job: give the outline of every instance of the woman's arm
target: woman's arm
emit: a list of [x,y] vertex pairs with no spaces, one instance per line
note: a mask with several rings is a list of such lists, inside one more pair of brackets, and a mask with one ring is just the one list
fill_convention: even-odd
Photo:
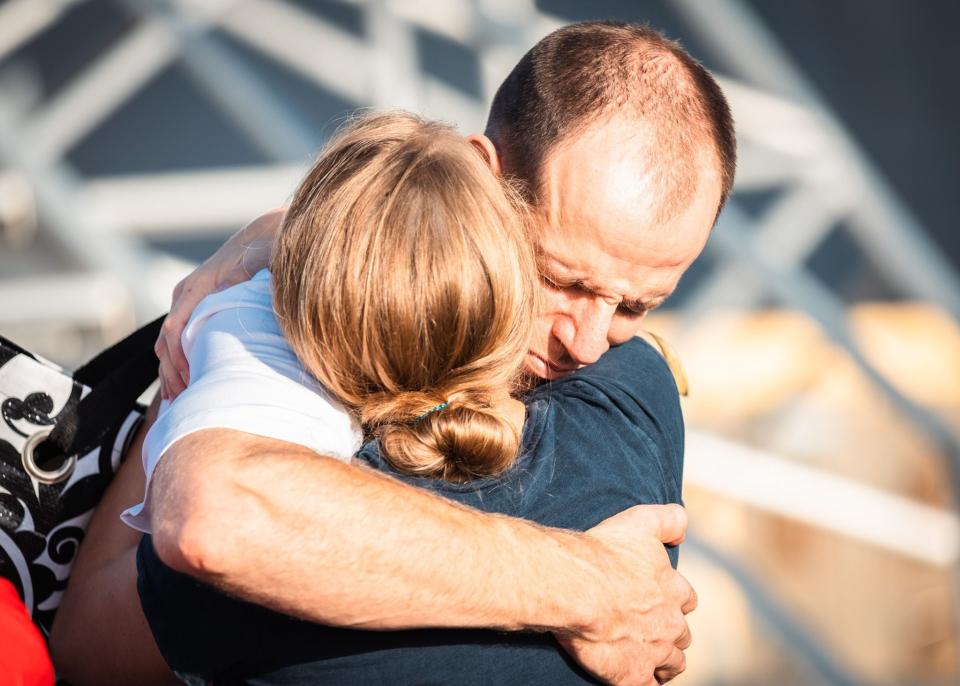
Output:
[[170,400],[183,391],[189,381],[189,366],[182,348],[181,335],[191,315],[201,300],[208,295],[248,280],[258,271],[268,266],[273,245],[286,208],[277,208],[258,217],[236,233],[207,260],[176,285],[174,290],[170,309],[155,347],[160,363],[161,397]]
[[94,514],[79,551],[50,636],[50,651],[59,676],[77,686],[103,686],[131,684],[179,684],[160,655],[142,612],[136,588],[135,551],[142,534],[122,524],[119,517],[120,512],[143,499],[144,473],[139,456],[146,431],[156,413],[158,400],[154,401],[145,421],[138,431],[116,476]]

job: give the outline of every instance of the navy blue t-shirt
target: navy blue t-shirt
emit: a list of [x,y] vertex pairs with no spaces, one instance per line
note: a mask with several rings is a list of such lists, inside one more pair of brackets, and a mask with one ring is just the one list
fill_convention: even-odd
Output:
[[[141,603],[159,647],[170,666],[179,672],[212,678],[216,683],[283,684],[564,684],[593,683],[548,634],[505,633],[488,630],[417,630],[375,632],[328,627],[297,620],[230,597],[162,565],[147,535],[137,551]],[[525,397],[527,413],[519,458],[512,468],[499,476],[458,484],[399,474],[380,457],[375,442],[363,447],[358,456],[369,464],[401,480],[477,509],[520,517],[554,527],[585,530],[620,511],[640,503],[681,503],[683,426],[677,391],[671,373],[657,352],[639,338],[606,352],[600,361],[561,380],[542,384]],[[675,567],[678,550],[668,549]]]

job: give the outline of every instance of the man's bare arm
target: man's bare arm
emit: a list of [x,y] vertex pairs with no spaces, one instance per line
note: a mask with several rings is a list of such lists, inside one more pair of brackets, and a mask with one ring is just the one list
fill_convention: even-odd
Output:
[[682,669],[682,652],[689,637],[683,615],[697,603],[688,583],[670,567],[661,542],[679,542],[685,529],[684,511],[676,506],[635,507],[586,534],[544,528],[521,520],[476,512],[367,469],[350,466],[295,445],[227,430],[206,430],[186,436],[171,447],[160,462],[152,482],[152,525],[157,553],[168,565],[251,601],[307,619],[335,625],[382,629],[414,627],[487,627],[508,630],[547,630],[556,632],[569,651],[590,671],[611,682],[650,685],[670,676]]

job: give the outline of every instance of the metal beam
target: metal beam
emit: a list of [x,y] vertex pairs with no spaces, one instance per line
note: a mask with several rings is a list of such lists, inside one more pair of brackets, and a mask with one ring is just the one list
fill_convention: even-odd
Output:
[[[224,16],[220,26],[234,37],[337,95],[358,104],[370,103],[373,99],[369,62],[370,50],[364,42],[317,20],[315,16],[290,4],[273,0],[248,0],[235,10]],[[264,30],[265,25],[272,27],[270,32]]]
[[415,36],[405,21],[388,9],[386,0],[372,0],[367,5],[366,18],[372,51],[370,55],[372,87],[370,104],[378,108],[398,108],[419,112],[422,104],[421,80],[419,79]]
[[211,40],[209,32],[234,3],[192,13],[174,12],[168,1],[124,0],[125,4],[138,13],[147,21],[160,22],[179,47],[181,61],[188,74],[219,108],[221,113],[237,125],[247,137],[268,159],[279,161],[306,159],[317,141],[309,127],[295,111],[285,105],[277,94],[225,47]]
[[236,228],[268,209],[284,204],[292,193],[304,171],[304,165],[279,165],[273,166],[219,169],[111,177],[89,180],[82,189],[88,201],[110,215],[118,232],[151,236],[198,235],[204,232],[220,232],[229,227]]
[[909,499],[754,448],[703,432],[690,430],[687,434],[684,467],[684,482],[761,510],[840,535],[931,566],[949,568],[960,560],[960,520],[955,513],[921,504]]
[[932,242],[923,226],[899,199],[892,187],[832,113],[813,85],[793,64],[770,30],[742,0],[676,0],[674,5],[697,32],[699,37],[733,69],[736,75],[773,93],[778,93],[809,109],[829,141],[829,151],[837,162],[848,186],[857,189],[861,200],[853,214],[850,225],[856,234],[861,248],[907,294],[942,304],[956,317],[960,317],[960,277]]
[[824,286],[816,279],[787,261],[774,249],[762,248],[749,238],[742,227],[749,225],[750,221],[735,203],[729,203],[708,246],[749,273],[756,275],[779,300],[811,315],[820,325],[826,334],[843,349],[866,376],[893,404],[907,418],[935,440],[946,454],[952,489],[955,497],[960,497],[960,439],[937,415],[911,401],[892,384],[862,354],[849,329],[844,305]]
[[124,284],[113,275],[105,272],[85,272],[66,274],[53,274],[18,278],[0,281],[0,325],[35,325],[53,322],[62,327],[75,326],[94,327],[101,331],[113,327],[120,321],[127,330],[136,324],[132,319],[132,306]]
[[32,157],[49,161],[60,157],[156,75],[174,61],[178,54],[178,45],[169,31],[159,21],[145,21],[136,27],[108,52],[98,58],[63,89],[44,109],[37,113],[27,132],[33,147]]
[[5,57],[55,23],[76,0],[9,0],[0,6],[0,59]]
[[752,611],[777,635],[793,656],[799,657],[812,675],[813,683],[825,686],[872,686],[862,676],[850,672],[846,661],[834,655],[830,647],[822,643],[819,635],[778,599],[769,582],[754,572],[754,566],[740,561],[692,533],[687,538],[683,548],[695,555],[700,555],[710,563],[721,569],[741,588]]
[[[754,224],[748,234],[744,232],[760,251],[776,252],[784,264],[800,265],[849,212],[852,200],[829,179],[818,181],[811,180],[788,186],[761,219]],[[744,271],[735,264],[728,262],[719,265],[697,288],[694,294],[684,303],[685,319],[690,321],[719,307],[736,307],[748,309],[757,305],[767,289],[756,279],[745,278]]]
[[79,190],[80,183],[73,173],[63,165],[42,157],[28,138],[19,135],[19,123],[6,102],[0,101],[0,163],[18,169],[30,183],[34,190],[38,212],[45,226],[83,269],[110,272],[119,277],[131,290],[133,302],[141,321],[159,313],[166,303],[158,303],[150,288],[149,280],[151,256],[139,243],[112,230],[110,217],[102,213],[85,201]]

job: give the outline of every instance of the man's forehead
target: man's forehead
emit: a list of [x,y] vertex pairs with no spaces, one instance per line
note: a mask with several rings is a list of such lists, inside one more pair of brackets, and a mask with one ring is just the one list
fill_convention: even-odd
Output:
[[702,250],[709,234],[719,200],[720,186],[714,175],[705,170],[698,193],[685,211],[664,221],[648,203],[630,201],[638,197],[629,193],[626,200],[610,186],[596,183],[597,179],[583,173],[567,178],[548,177],[545,202],[535,209],[539,223],[537,240],[543,266],[552,274],[562,273],[568,281],[581,281],[595,291],[614,294],[625,301],[639,301],[648,309],[674,291],[682,275]]
[[[598,120],[551,150],[541,169],[540,186],[535,209],[542,223],[541,232],[548,235],[560,233],[591,234],[591,240],[606,243],[608,252],[618,245],[641,242],[640,247],[676,263],[686,262],[691,249],[700,249],[715,218],[721,191],[719,172],[712,149],[696,154],[683,165],[663,157],[663,136],[656,126],[645,120],[619,114]],[[693,194],[681,193],[679,186],[689,186]],[[687,171],[681,175],[678,166],[684,167]]]

